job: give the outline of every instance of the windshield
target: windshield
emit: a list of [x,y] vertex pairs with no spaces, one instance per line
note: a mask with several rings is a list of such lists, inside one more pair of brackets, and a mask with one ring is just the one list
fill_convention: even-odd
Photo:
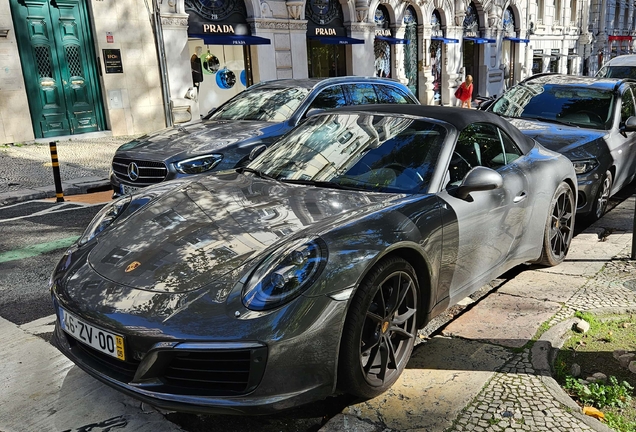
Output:
[[552,121],[580,127],[595,129],[606,129],[610,123],[614,96],[611,89],[597,89],[574,85],[526,83],[515,86],[509,90],[491,106],[491,111],[497,114],[508,117]]
[[310,90],[305,88],[269,88],[257,87],[252,89],[248,89],[234,97],[212,114],[208,119],[219,120],[250,120],[270,122],[281,122],[290,118],[296,109],[310,92]]
[[636,66],[605,66],[598,72],[596,76],[600,78],[629,78],[636,79]]
[[429,121],[406,118],[354,113],[314,116],[287,135],[249,164],[248,168],[284,182],[308,184],[319,186],[381,192],[422,193],[427,191],[436,164],[447,133],[445,128]]

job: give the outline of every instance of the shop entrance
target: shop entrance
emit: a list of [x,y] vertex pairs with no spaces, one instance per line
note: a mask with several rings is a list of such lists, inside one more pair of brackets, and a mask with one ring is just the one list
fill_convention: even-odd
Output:
[[481,64],[480,59],[480,49],[479,44],[469,40],[464,40],[463,45],[463,63],[465,70],[465,74],[473,76],[473,98],[479,94],[479,65]]
[[307,39],[308,55],[308,72],[310,78],[334,77],[347,75],[346,70],[346,58],[344,45],[324,44],[320,40]]
[[86,6],[82,0],[59,0],[53,3],[46,0],[31,0],[25,4],[16,0],[10,0],[11,7],[34,131],[36,138],[42,138],[91,132],[104,129],[104,117],[92,39]]

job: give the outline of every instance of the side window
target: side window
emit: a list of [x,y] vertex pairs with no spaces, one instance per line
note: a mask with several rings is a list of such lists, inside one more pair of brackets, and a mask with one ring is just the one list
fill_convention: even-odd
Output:
[[349,94],[352,105],[377,104],[378,99],[372,84],[353,84],[345,86]]
[[624,92],[622,93],[621,100],[621,122],[625,122],[629,117],[635,115],[635,108],[632,90],[629,88]]
[[478,124],[468,125],[459,135],[451,160],[449,168],[450,179],[451,185],[458,185],[467,173],[473,168],[477,166],[483,166],[495,169],[502,165],[497,163],[505,158],[501,156],[504,151],[498,128],[490,124]]
[[498,129],[501,139],[503,146],[504,151],[500,154],[495,156],[491,161],[492,166],[490,167],[495,169],[499,166],[503,166],[508,164],[512,162],[523,155],[521,151],[511,138],[502,130]]
[[405,93],[400,90],[400,89],[385,85],[375,85],[376,92],[378,96],[378,103],[399,104],[411,104],[413,103],[411,99],[407,97]]
[[346,105],[346,101],[344,93],[341,86],[334,86],[325,89],[318,94],[309,107],[309,109],[322,109],[324,110],[336,108]]

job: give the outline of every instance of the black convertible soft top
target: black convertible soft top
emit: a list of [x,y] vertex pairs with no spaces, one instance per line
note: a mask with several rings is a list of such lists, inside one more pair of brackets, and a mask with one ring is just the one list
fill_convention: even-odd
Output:
[[454,107],[400,104],[376,104],[374,105],[361,105],[338,108],[328,112],[350,111],[376,113],[389,115],[393,114],[406,115],[440,120],[449,124],[461,131],[467,126],[473,123],[493,123],[509,134],[525,155],[535,144],[534,140],[521,133],[518,129],[507,121],[495,114],[488,112],[472,109]]

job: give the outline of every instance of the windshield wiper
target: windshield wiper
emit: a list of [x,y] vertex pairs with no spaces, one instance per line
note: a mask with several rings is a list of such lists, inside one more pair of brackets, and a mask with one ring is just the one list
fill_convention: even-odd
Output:
[[277,180],[276,178],[267,174],[263,173],[263,172],[252,168],[246,167],[240,167],[235,170],[240,173],[248,172],[252,173],[261,178],[271,180]]
[[305,185],[330,188],[348,190],[361,190],[358,188],[352,187],[329,181],[304,180],[302,179],[293,179],[281,178],[280,181],[287,183]]
[[579,128],[580,128],[580,125],[575,123],[570,122],[557,119],[548,118],[532,116],[529,116],[525,117],[510,117],[513,118],[524,120],[535,120],[547,122],[552,123],[560,124],[568,126],[573,126]]

